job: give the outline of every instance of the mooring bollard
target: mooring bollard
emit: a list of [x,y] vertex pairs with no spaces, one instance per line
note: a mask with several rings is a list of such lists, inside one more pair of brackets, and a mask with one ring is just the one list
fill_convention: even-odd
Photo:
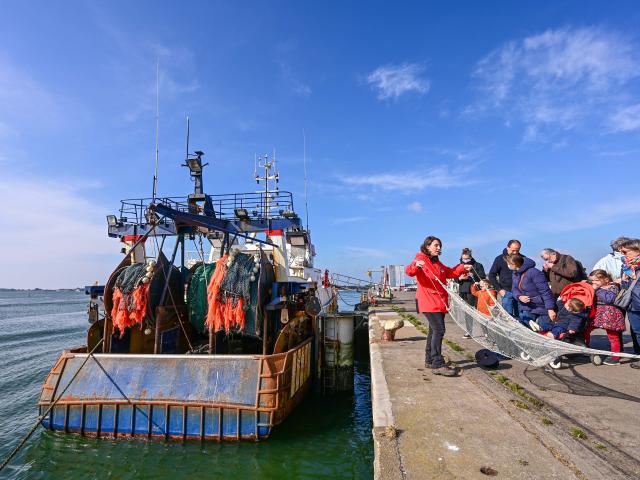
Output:
[[385,341],[394,341],[396,331],[404,326],[404,321],[400,319],[396,320],[389,320],[385,321],[383,325],[383,329],[382,340]]

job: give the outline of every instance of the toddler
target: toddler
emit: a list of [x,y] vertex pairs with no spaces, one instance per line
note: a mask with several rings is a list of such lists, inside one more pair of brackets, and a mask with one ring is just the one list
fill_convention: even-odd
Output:
[[[604,329],[610,342],[610,351],[615,352],[621,352],[621,335],[625,328],[625,319],[622,310],[612,304],[619,291],[619,286],[613,280],[609,273],[601,269],[597,269],[590,273],[590,279],[595,291],[597,306],[595,316],[592,323],[587,326],[584,333],[586,343],[589,345],[591,332],[595,329],[600,328]],[[611,356],[605,359],[603,363],[606,365],[620,365],[619,357]]]

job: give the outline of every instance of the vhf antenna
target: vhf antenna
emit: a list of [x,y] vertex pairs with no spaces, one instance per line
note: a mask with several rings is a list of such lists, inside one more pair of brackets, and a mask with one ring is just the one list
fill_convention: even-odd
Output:
[[307,188],[308,182],[307,173],[306,150],[306,136],[304,128],[302,132],[303,134],[303,154],[304,176],[304,190],[305,206],[306,228],[307,232],[309,229],[309,221],[308,198],[308,192]]
[[186,124],[187,122],[186,128],[187,126],[186,135],[186,154],[185,158],[187,158],[189,155],[189,145],[190,125],[190,119],[188,115],[186,118]]
[[153,182],[152,195],[153,203],[155,203],[157,192],[158,171],[159,157],[159,56],[157,60],[156,77],[156,131],[155,154],[155,164]]

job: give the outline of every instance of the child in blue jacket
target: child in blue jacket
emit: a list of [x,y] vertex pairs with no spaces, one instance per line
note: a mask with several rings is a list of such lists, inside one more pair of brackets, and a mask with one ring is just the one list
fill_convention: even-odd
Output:
[[557,303],[558,307],[558,313],[555,321],[549,321],[545,318],[539,318],[537,322],[531,325],[534,330],[546,332],[546,336],[557,339],[563,339],[567,334],[574,335],[582,331],[587,321],[588,313],[584,302],[576,298],[570,298],[565,304],[559,299]]

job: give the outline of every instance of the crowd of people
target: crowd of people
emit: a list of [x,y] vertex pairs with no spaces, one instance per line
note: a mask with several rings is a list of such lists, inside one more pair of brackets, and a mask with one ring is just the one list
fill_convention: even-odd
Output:
[[[610,243],[611,252],[598,261],[588,274],[581,262],[570,255],[561,253],[551,248],[545,248],[540,253],[542,268],[537,268],[534,260],[521,253],[522,244],[518,239],[509,240],[503,252],[495,258],[487,275],[482,264],[474,259],[470,248],[463,248],[459,264],[452,269],[440,262],[442,243],[438,237],[428,236],[415,257],[405,270],[406,275],[416,278],[418,286],[416,297],[418,311],[423,314],[429,325],[424,365],[438,375],[455,376],[458,372],[443,361],[442,349],[448,298],[445,286],[448,280],[453,280],[458,284],[460,297],[484,315],[490,316],[496,301],[515,319],[532,330],[557,340],[569,341],[579,339],[589,346],[594,329],[603,329],[606,333],[613,355],[604,359],[604,365],[620,365],[620,358],[614,354],[621,352],[624,344],[622,337],[628,319],[634,354],[640,354],[640,239],[620,237]],[[631,368],[640,369],[640,363],[629,363]]]

